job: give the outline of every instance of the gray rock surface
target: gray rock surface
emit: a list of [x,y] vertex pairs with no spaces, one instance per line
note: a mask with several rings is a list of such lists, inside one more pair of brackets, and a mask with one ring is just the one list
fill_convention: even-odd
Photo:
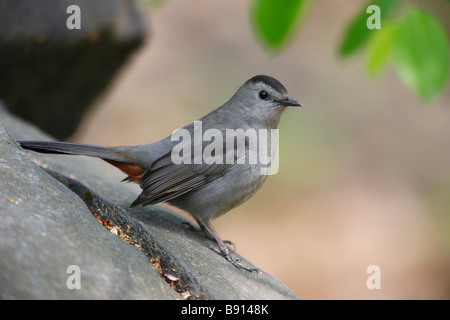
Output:
[[[145,27],[135,0],[38,0],[0,0],[0,97],[13,113],[36,124],[59,139],[64,139],[74,132],[84,112],[107,87],[130,55],[145,39]],[[69,5],[77,5],[80,9],[80,29],[69,29],[66,22],[72,16],[73,11],[66,12]]]
[[[97,159],[56,155],[28,154],[17,146],[14,139],[51,139],[46,134],[9,114],[0,106],[0,298],[39,299],[183,299],[180,293],[188,291],[193,299],[299,299],[295,294],[278,280],[263,272],[255,273],[237,269],[207,246],[206,239],[191,222],[160,205],[129,209],[130,203],[138,196],[139,186],[118,182],[124,177],[117,169]],[[68,289],[66,284],[70,274],[66,269],[71,265],[78,265],[81,271],[81,289]],[[99,223],[93,212],[97,214],[101,220],[108,221],[123,230],[132,245],[121,239]],[[159,257],[163,274],[159,273],[150,261]],[[171,274],[179,279],[172,288],[164,274]],[[132,243],[137,243],[141,248],[136,248]]]

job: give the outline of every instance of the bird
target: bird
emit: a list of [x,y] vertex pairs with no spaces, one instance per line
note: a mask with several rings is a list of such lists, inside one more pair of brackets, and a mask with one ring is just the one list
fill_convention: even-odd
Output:
[[263,132],[276,132],[283,111],[288,107],[302,107],[301,103],[288,95],[286,88],[275,78],[265,75],[257,75],[246,81],[232,96],[228,101],[201,118],[175,131],[170,135],[156,142],[140,145],[109,147],[69,142],[51,141],[17,141],[22,148],[43,153],[90,156],[99,158],[116,167],[128,176],[123,180],[139,184],[142,191],[129,207],[144,206],[166,202],[187,212],[193,217],[205,235],[216,242],[219,247],[216,251],[237,268],[249,271],[258,271],[245,265],[239,259],[234,257],[213,226],[211,221],[246,201],[262,186],[267,177],[263,170],[267,168],[267,163],[249,161],[250,156],[255,153],[253,138],[261,138],[256,147],[270,142],[272,148],[279,141],[257,135]]

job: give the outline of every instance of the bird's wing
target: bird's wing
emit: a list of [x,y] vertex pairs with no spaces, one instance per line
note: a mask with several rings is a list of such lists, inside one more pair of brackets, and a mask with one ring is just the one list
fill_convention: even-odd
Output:
[[209,183],[224,175],[230,168],[230,164],[213,164],[209,165],[203,164],[174,164],[170,157],[170,153],[167,153],[155,162],[150,169],[146,170],[141,179],[140,185],[143,190],[137,199],[133,202],[132,207],[139,205],[149,205],[171,200],[190,191],[198,189],[203,187]]

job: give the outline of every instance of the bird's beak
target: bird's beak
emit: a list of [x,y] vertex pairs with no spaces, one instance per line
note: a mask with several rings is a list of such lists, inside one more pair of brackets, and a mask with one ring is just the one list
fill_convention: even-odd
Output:
[[287,97],[280,100],[277,100],[278,103],[283,106],[295,106],[300,107],[304,106],[297,100],[289,97]]

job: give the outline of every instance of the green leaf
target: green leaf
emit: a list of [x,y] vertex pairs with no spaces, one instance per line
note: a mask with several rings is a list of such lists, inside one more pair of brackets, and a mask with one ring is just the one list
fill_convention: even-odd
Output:
[[167,0],[143,0],[143,4],[145,8],[147,8],[151,10],[158,8],[164,4]]
[[392,23],[385,22],[381,29],[373,30],[373,35],[369,39],[367,44],[366,59],[366,69],[370,76],[374,76],[378,74],[383,68],[386,64],[391,54],[395,32],[395,25]]
[[394,63],[400,79],[404,82],[407,87],[417,94],[424,100],[429,100],[442,89],[448,76],[449,66],[449,58],[450,52],[448,40],[444,29],[437,19],[423,10],[413,8],[408,11],[400,22],[395,33],[394,56]]
[[[353,53],[363,45],[367,40],[371,34],[378,30],[371,30],[367,28],[367,19],[371,16],[366,13],[367,7],[370,5],[376,5],[380,7],[381,17],[382,22],[396,6],[401,0],[376,0],[370,2],[365,5],[357,16],[350,22],[345,31],[339,48],[339,52],[340,56],[345,57]],[[383,24],[381,24],[381,28],[383,28]]]
[[282,47],[292,35],[297,28],[301,19],[304,15],[309,0],[285,0],[281,1],[277,0],[254,0],[252,3],[250,13],[251,22],[254,30],[262,44],[270,51],[279,51]]

